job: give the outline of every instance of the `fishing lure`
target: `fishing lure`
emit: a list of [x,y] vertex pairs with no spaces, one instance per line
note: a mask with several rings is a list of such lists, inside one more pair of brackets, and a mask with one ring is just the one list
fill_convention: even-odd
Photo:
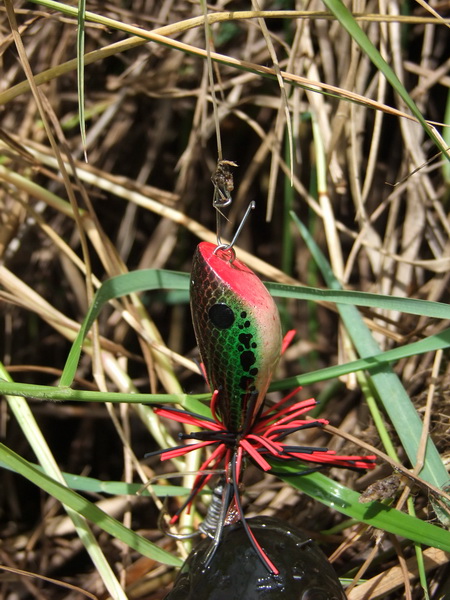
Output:
[[300,530],[274,518],[266,517],[257,517],[248,520],[264,551],[275,559],[278,569],[277,575],[267,571],[261,562],[253,547],[241,522],[225,527],[220,545],[212,559],[205,560],[209,553],[209,539],[202,540],[192,551],[183,565],[171,592],[166,596],[165,600],[227,600],[234,599],[259,600],[345,600],[346,596],[333,568],[319,547]]
[[[195,442],[155,452],[165,461],[195,450],[210,447],[212,452],[203,463],[194,482],[191,494],[171,519],[172,524],[176,523],[182,511],[190,507],[195,497],[210,480],[215,470],[225,467],[226,481],[222,498],[222,510],[213,543],[209,550],[208,561],[212,560],[219,547],[227,513],[235,511],[254,550],[268,571],[273,575],[278,574],[278,568],[262,548],[245,519],[240,497],[240,489],[244,457],[248,458],[264,471],[270,470],[273,462],[302,461],[309,465],[300,469],[299,474],[305,474],[327,465],[358,469],[374,468],[374,457],[344,456],[335,454],[327,448],[290,445],[282,440],[296,431],[328,423],[323,419],[304,419],[300,417],[317,404],[311,399],[288,405],[296,390],[263,412],[265,396],[280,356],[286,344],[282,341],[280,321],[276,305],[268,291],[253,271],[236,258],[233,247],[241,229],[255,203],[251,203],[231,243],[223,244],[220,238],[220,220],[218,216],[217,245],[205,242],[199,243],[193,259],[190,293],[193,324],[202,360],[204,374],[212,393],[211,406],[212,419],[171,407],[155,407],[155,412],[161,416],[189,425],[197,427],[201,430],[179,435],[180,439]],[[213,203],[218,212],[232,201],[228,191],[232,186],[227,178],[225,186],[221,185]]]
[[194,256],[191,280],[191,305],[194,327],[203,363],[206,378],[212,391],[211,407],[212,419],[171,407],[155,407],[156,414],[197,428],[201,430],[178,436],[183,440],[193,440],[194,443],[157,451],[163,460],[174,458],[195,450],[209,447],[213,450],[203,463],[194,482],[191,494],[171,519],[172,524],[176,523],[182,511],[191,505],[195,497],[211,479],[215,470],[226,467],[227,481],[223,496],[223,511],[210,553],[211,559],[220,546],[221,532],[228,510],[236,511],[255,551],[269,572],[277,574],[278,568],[262,548],[245,520],[240,495],[244,456],[248,458],[262,470],[269,471],[275,462],[300,461],[308,464],[297,473],[306,474],[328,465],[356,469],[374,469],[374,456],[367,457],[338,455],[324,447],[289,445],[282,440],[300,430],[329,423],[323,419],[305,419],[301,416],[316,405],[314,398],[287,405],[299,388],[265,411],[263,405],[265,396],[283,347],[278,312],[274,301],[258,277],[245,265],[235,258],[233,249],[202,242],[198,247]]

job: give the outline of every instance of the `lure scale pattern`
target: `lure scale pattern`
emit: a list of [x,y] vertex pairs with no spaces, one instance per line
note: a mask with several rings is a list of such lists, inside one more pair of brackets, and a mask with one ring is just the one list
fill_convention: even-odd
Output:
[[281,353],[282,336],[278,310],[271,296],[259,278],[244,263],[234,258],[234,253],[221,250],[211,243],[203,242],[198,246],[193,259],[191,279],[191,309],[194,328],[207,380],[212,392],[217,390],[216,407],[217,413],[226,428],[233,432],[245,431],[252,425],[260,409]]

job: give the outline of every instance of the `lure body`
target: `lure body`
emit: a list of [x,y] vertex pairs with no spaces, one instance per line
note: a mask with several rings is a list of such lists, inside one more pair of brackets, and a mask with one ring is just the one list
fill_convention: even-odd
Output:
[[212,243],[202,242],[198,246],[193,259],[190,294],[193,325],[207,380],[212,392],[217,391],[215,407],[218,417],[230,432],[246,431],[252,424],[260,409],[281,353],[282,334],[278,310],[270,294],[256,274],[240,261],[234,258],[234,252],[218,249]]
[[276,563],[279,569],[278,575],[268,572],[255,552],[241,523],[225,527],[222,540],[214,556],[206,568],[204,564],[211,541],[206,538],[191,552],[183,566],[171,592],[166,596],[165,600],[232,600],[236,599],[257,600],[345,600],[346,596],[333,568],[318,546],[299,530],[275,518],[258,517],[249,520],[252,529],[265,551]]

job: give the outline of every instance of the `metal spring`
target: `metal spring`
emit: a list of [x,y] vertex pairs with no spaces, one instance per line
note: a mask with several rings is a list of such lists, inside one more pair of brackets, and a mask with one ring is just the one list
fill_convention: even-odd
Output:
[[205,518],[199,526],[199,530],[204,534],[213,539],[221,518],[223,501],[223,494],[225,485],[223,480],[220,480],[217,484],[214,489],[209,507]]

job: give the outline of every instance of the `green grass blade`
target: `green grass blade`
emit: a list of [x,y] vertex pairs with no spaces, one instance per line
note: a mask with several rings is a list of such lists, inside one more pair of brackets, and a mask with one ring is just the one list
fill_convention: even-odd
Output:
[[315,301],[326,301],[341,304],[366,307],[379,308],[398,311],[406,313],[443,319],[450,319],[450,308],[449,304],[418,299],[398,297],[338,289],[328,289],[314,288],[275,283],[264,283],[274,297],[284,297]]
[[137,394],[114,392],[104,392],[89,390],[76,390],[66,387],[50,386],[6,381],[0,377],[0,394],[10,395],[33,398],[42,400],[61,401],[126,403],[131,404],[179,404],[187,410],[206,416],[210,416],[210,412],[201,400],[210,400],[210,394],[189,395],[185,394],[155,394],[141,393]]
[[86,150],[87,146],[86,141],[85,114],[84,80],[84,63],[85,41],[85,22],[86,0],[78,0],[78,12],[77,19],[78,23],[77,34],[77,80],[78,102],[78,110],[80,127],[81,139],[86,161],[87,163],[87,157]]
[[[301,491],[324,504],[337,510],[343,514],[372,526],[423,544],[441,549],[448,552],[450,548],[450,536],[447,530],[425,522],[378,502],[359,503],[359,494],[340,484],[320,473],[299,476],[281,476],[282,479]],[[288,472],[288,469],[284,468],[282,470]],[[282,469],[277,467],[277,472]]]
[[[105,304],[112,299],[136,292],[156,290],[186,291],[189,287],[189,274],[164,270],[145,269],[117,276],[104,282],[97,292],[70,351],[61,380],[61,386],[70,386],[75,375],[81,352],[83,342],[94,321]],[[275,297],[285,297],[315,301],[320,300],[344,304],[382,308],[431,317],[446,319],[450,319],[450,307],[446,304],[416,299],[400,298],[357,292],[338,290],[326,290],[281,284],[269,283],[267,287]]]
[[80,356],[84,339],[103,306],[110,300],[135,292],[161,289],[184,290],[189,284],[189,275],[185,273],[178,273],[169,271],[148,269],[124,274],[110,279],[103,283],[95,295],[91,306],[85,318],[78,334],[73,344],[64,368],[60,383],[61,386],[70,386],[74,379]]
[[[385,410],[394,426],[411,463],[415,465],[422,429],[422,423],[409,397],[399,379],[388,365],[380,366],[377,372],[371,372],[371,379]],[[357,351],[361,357],[375,356],[381,352],[370,331],[364,323],[357,309],[353,306],[338,305],[338,309],[347,331]],[[423,479],[436,486],[441,488],[449,482],[449,476],[437,450],[432,440],[428,437],[424,466],[420,474]],[[340,289],[340,284],[334,276],[328,262],[304,226],[293,212],[291,213],[294,221],[320,269],[327,285],[334,289]]]
[[[92,493],[102,493],[110,495],[135,495],[139,493],[140,496],[149,497],[151,495],[148,489],[143,489],[143,485],[138,483],[128,483],[120,481],[103,481],[95,478],[62,472],[62,476],[70,489]],[[172,497],[188,495],[191,491],[191,488],[173,485],[166,485],[156,484],[151,486],[152,493],[159,497]],[[0,460],[0,467],[18,473],[5,463]],[[43,472],[42,468],[39,464],[28,463],[39,472]]]
[[11,469],[17,472],[65,505],[69,507],[114,537],[122,541],[141,554],[158,561],[173,566],[180,566],[182,561],[178,558],[163,550],[141,536],[128,529],[118,521],[80,495],[62,485],[38,470],[27,461],[2,444],[0,442],[0,459]]
[[450,329],[446,329],[440,333],[420,341],[416,342],[397,348],[343,364],[336,365],[274,382],[270,385],[270,391],[282,390],[302,385],[309,385],[321,381],[336,378],[351,373],[362,370],[375,370],[401,359],[436,350],[450,347]]
[[383,58],[378,50],[372,43],[356,21],[351,13],[341,0],[323,0],[324,3],[363,51],[370,59],[375,66],[385,77],[405,103],[420,123],[425,131],[448,160],[450,160],[447,150],[425,120],[421,112],[400,81],[395,73]]
[[[444,122],[448,126],[444,127],[442,133],[444,141],[449,148],[450,146],[450,127],[448,127],[450,123],[450,88],[447,93],[445,115]],[[450,182],[450,166],[449,162],[445,162],[442,167],[442,171],[445,181],[448,186]]]
[[115,403],[126,402],[132,404],[150,404],[173,403],[185,404],[187,396],[184,394],[137,394],[114,392],[102,392],[91,390],[75,390],[71,388],[14,382],[5,381],[0,379],[0,393],[5,394],[12,394],[23,397],[29,397],[42,400],[63,401],[96,402],[110,402]]
[[[43,468],[53,479],[63,481],[60,470],[32,413],[28,404],[24,398],[7,394],[6,398],[9,408],[14,415],[25,436]],[[76,531],[111,596],[118,600],[127,600],[123,590],[89,526],[85,519],[68,505],[63,504],[64,509],[72,521]],[[0,362],[0,373],[2,377],[9,379],[9,375]],[[62,484],[57,484],[64,488]]]

